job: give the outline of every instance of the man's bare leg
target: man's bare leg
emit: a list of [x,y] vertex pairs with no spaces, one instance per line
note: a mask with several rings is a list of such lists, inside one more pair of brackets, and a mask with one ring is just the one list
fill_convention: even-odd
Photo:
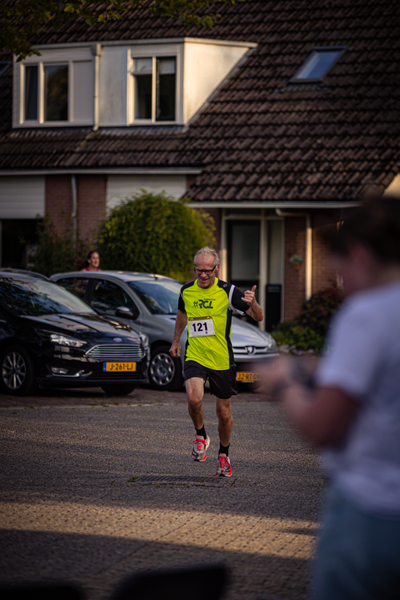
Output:
[[204,380],[198,377],[194,377],[189,379],[185,382],[188,404],[188,410],[194,426],[196,430],[200,430],[204,424],[204,417],[202,403],[204,395]]
[[186,389],[187,393],[189,414],[196,430],[196,438],[193,443],[193,448],[191,457],[194,461],[203,462],[206,458],[206,452],[210,442],[210,438],[206,435],[204,427],[204,417],[202,403],[204,392],[204,379],[196,377],[195,378],[191,378],[186,381]]
[[231,409],[231,398],[227,399],[221,399],[217,398],[216,411],[218,419],[218,429],[221,445],[226,447],[229,446],[233,425],[233,419]]

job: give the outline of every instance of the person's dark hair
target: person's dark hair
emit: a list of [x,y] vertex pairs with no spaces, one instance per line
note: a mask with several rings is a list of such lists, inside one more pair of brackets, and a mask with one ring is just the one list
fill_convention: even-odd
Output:
[[361,243],[372,251],[378,260],[384,263],[400,263],[400,198],[387,194],[380,194],[374,193],[365,198],[361,205],[350,214],[341,224],[335,234],[329,236],[328,241],[331,251],[335,254],[346,256],[353,241]]

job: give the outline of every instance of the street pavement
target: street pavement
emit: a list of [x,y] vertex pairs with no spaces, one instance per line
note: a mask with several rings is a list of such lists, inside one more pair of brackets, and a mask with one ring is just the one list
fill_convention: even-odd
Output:
[[83,588],[89,600],[107,600],[117,584],[129,575],[151,570],[219,563],[229,568],[229,584],[224,599],[229,600],[257,600],[261,598],[298,599],[307,597],[310,563],[314,552],[324,480],[319,468],[319,457],[290,430],[276,401],[257,393],[242,393],[233,400],[234,428],[231,443],[232,478],[215,478],[218,439],[215,400],[207,393],[204,400],[205,423],[211,443],[205,463],[194,463],[190,458],[193,430],[188,414],[184,392],[157,392],[148,388],[142,388],[123,398],[106,397],[100,390],[47,391],[36,397],[19,399],[0,395],[1,446],[0,583],[43,581],[67,581],[76,583]]

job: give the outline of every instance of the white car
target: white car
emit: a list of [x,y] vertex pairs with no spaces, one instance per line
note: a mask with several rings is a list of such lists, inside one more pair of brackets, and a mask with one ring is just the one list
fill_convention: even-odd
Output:
[[[99,271],[97,272],[70,272],[53,275],[50,279],[80,297],[100,314],[115,317],[148,336],[151,352],[149,367],[149,381],[153,388],[164,390],[175,390],[183,386],[183,365],[187,331],[183,333],[181,338],[182,354],[181,359],[173,358],[168,354],[173,337],[181,283],[168,277],[143,273],[112,271]],[[250,385],[256,380],[256,363],[278,356],[276,343],[271,335],[235,316],[232,320],[232,329],[231,338],[237,371],[237,380]]]

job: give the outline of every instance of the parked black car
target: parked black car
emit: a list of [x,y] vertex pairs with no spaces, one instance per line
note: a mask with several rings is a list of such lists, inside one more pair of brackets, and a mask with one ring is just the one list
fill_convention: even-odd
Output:
[[17,395],[31,395],[38,385],[58,387],[91,387],[100,386],[107,394],[122,395],[130,393],[138,383],[146,383],[149,354],[148,336],[137,332],[129,326],[109,317],[99,315],[83,301],[50,281],[28,274],[0,271],[0,388],[3,393]]

